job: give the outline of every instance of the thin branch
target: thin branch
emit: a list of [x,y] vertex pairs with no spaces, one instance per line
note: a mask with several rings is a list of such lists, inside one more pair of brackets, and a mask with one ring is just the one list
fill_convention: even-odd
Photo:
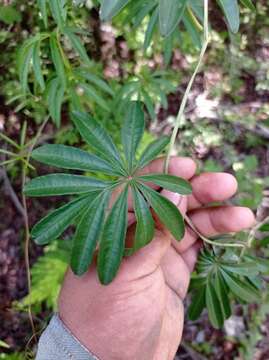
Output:
[[29,251],[30,235],[29,222],[27,206],[26,198],[23,190],[25,186],[26,180],[27,171],[29,164],[31,154],[37,142],[40,137],[49,118],[48,116],[39,128],[37,133],[28,151],[26,161],[23,165],[22,170],[22,202],[25,214],[24,218],[25,232],[25,241],[24,248],[25,262],[27,278],[27,283],[29,298],[28,313],[29,319],[32,329],[33,334],[33,338],[37,343],[36,332],[32,314],[31,305],[31,279],[30,264]]
[[176,139],[180,125],[186,106],[191,89],[197,74],[199,72],[209,41],[209,36],[208,13],[208,0],[204,0],[204,16],[203,27],[204,31],[203,38],[203,43],[202,47],[196,67],[189,82],[183,97],[177,117],[175,123],[170,142],[168,153],[165,161],[164,168],[165,173],[168,173],[169,161],[172,155]]

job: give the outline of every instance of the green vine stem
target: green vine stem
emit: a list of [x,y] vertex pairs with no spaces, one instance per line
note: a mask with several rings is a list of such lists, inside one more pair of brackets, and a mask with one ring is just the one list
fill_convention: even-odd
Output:
[[209,43],[209,35],[208,12],[208,0],[204,0],[204,11],[203,30],[204,28],[203,37],[203,43],[197,64],[190,80],[184,94],[180,107],[175,123],[171,138],[167,155],[164,166],[165,173],[168,173],[169,162],[173,151],[181,120],[184,113],[189,95],[191,89],[197,74],[199,71],[206,51]]

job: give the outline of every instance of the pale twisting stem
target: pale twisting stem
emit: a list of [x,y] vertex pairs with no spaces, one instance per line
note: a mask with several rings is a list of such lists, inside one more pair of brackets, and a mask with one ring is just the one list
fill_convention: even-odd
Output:
[[197,74],[200,69],[209,41],[209,36],[208,13],[208,0],[204,0],[204,16],[203,27],[204,31],[203,36],[203,42],[198,61],[194,71],[186,89],[182,100],[178,114],[176,118],[175,125],[172,134],[167,155],[165,162],[164,169],[165,173],[168,173],[169,162],[172,154],[175,143],[179,128],[182,117],[184,113],[189,95],[191,89]]
[[224,247],[243,248],[244,250],[246,246],[244,243],[234,242],[236,243],[219,242],[209,239],[200,233],[196,227],[194,225],[190,219],[186,214],[185,217],[184,216],[186,222],[190,227],[204,242],[209,244],[213,246]]

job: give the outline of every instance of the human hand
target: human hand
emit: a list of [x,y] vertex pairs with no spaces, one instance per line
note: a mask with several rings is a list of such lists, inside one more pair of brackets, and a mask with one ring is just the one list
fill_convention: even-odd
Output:
[[[98,280],[95,265],[91,266],[87,274],[80,278],[76,277],[70,269],[66,276],[59,300],[59,314],[64,323],[82,344],[102,360],[169,360],[174,358],[181,339],[184,321],[184,312],[183,301],[186,295],[190,279],[190,275],[195,265],[198,251],[200,247],[197,236],[187,225],[184,238],[179,242],[173,239],[169,233],[156,221],[156,227],[155,236],[152,242],[132,256],[124,259],[116,279],[108,286],[101,285]],[[224,173],[205,173],[194,177],[196,166],[192,159],[175,157],[170,160],[169,173],[190,180],[193,188],[193,194],[189,196],[182,196],[165,190],[161,193],[178,206],[182,214],[187,214],[199,232],[206,236],[212,236],[223,233],[240,231],[254,225],[254,216],[248,208],[229,206],[210,207],[209,203],[226,201],[236,192],[237,186],[236,180],[232,175]],[[162,172],[163,159],[157,159],[144,169],[145,173]],[[134,217],[130,203],[129,220],[130,224],[129,235],[134,230],[132,225]]]

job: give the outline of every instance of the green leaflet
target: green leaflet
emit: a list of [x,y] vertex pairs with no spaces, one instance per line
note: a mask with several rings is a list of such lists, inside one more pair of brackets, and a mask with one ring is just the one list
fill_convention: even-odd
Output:
[[96,92],[95,88],[88,84],[80,84],[80,86],[84,91],[84,96],[86,96],[89,100],[94,101],[101,107],[105,110],[109,112],[110,112],[110,108],[107,103],[105,99],[102,97]]
[[217,271],[214,278],[214,286],[218,297],[224,320],[230,317],[231,315],[231,310],[230,303],[227,291],[227,287],[222,275],[219,271]]
[[218,2],[223,10],[228,23],[230,29],[233,33],[237,33],[239,29],[240,22],[239,13],[239,8],[237,0],[218,0]]
[[188,312],[188,318],[192,321],[194,321],[198,319],[203,310],[205,306],[205,293],[206,287],[204,286],[195,291],[192,297],[192,301],[189,307]]
[[64,61],[61,53],[60,46],[59,42],[58,41],[56,33],[52,33],[50,37],[50,47],[52,60],[55,67],[58,78],[61,80],[61,83],[64,87],[66,84],[66,76],[65,72]]
[[121,137],[124,152],[129,173],[132,170],[135,159],[135,155],[138,147],[140,143],[144,132],[145,124],[144,113],[142,109],[142,103],[138,102],[130,102],[127,107],[126,111],[125,120],[122,128]]
[[216,291],[213,285],[209,279],[206,286],[206,304],[209,318],[212,324],[215,328],[220,328],[223,324],[224,320],[221,307],[217,295]]
[[56,239],[65,231],[67,227],[74,223],[76,219],[80,214],[85,207],[99,194],[97,193],[93,193],[82,198],[77,199],[51,212],[45,217],[38,222],[32,229],[31,234],[35,242],[39,245],[43,245],[47,244],[51,241]]
[[47,99],[49,112],[52,119],[58,128],[60,126],[61,120],[61,111],[62,105],[64,101],[65,87],[62,83],[60,79],[58,77],[53,79],[49,82],[47,89]]
[[70,169],[86,171],[99,171],[107,174],[116,176],[120,175],[109,163],[95,155],[87,153],[87,152],[74,147],[63,145],[57,145],[50,144],[42,146],[36,149],[32,152],[32,158],[42,163],[53,166],[65,169]]
[[130,1],[128,0],[101,0],[100,16],[101,20],[105,20],[106,21],[111,20],[126,4]]
[[43,76],[41,67],[40,48],[40,41],[39,41],[37,42],[36,42],[33,48],[33,68],[35,76],[37,81],[40,86],[41,90],[44,91],[45,87],[44,77]]
[[48,26],[48,20],[47,7],[46,2],[47,4],[47,0],[37,0],[37,4],[39,8],[41,13],[42,19],[44,23],[45,28],[49,27]]
[[164,136],[156,140],[149,144],[140,157],[138,162],[137,167],[142,168],[144,167],[153,160],[162,152],[163,152],[166,147],[169,143],[170,140],[168,136]]
[[48,0],[49,5],[50,7],[51,13],[58,26],[62,29],[64,28],[65,22],[64,15],[63,17],[64,11],[64,9],[63,4],[65,3],[60,0]]
[[259,270],[256,263],[252,262],[236,263],[234,264],[226,262],[222,262],[221,265],[222,268],[226,271],[240,275],[249,276],[254,276],[258,274],[259,272]]
[[72,119],[81,135],[88,144],[92,147],[105,159],[109,162],[113,164],[113,166],[123,174],[125,174],[122,169],[121,164],[121,160],[120,155],[116,147],[111,138],[100,124],[94,119],[90,115],[76,111],[72,111]]
[[73,31],[69,28],[64,28],[64,34],[67,36],[71,43],[73,47],[79,55],[84,62],[86,64],[90,65],[91,63],[85,48],[79,37],[76,35],[74,31]]
[[245,281],[240,280],[238,277],[234,277],[233,275],[221,270],[222,275],[227,285],[228,286],[235,296],[244,301],[249,302],[258,302],[260,301],[260,297],[259,293],[255,288]]
[[137,223],[136,224],[136,228],[134,244],[133,249],[135,251],[141,248],[149,243],[152,239],[154,235],[154,221],[152,216],[148,205],[144,198],[139,191],[134,185],[132,188],[132,195],[134,210],[136,218]]
[[150,18],[147,29],[145,35],[143,47],[145,52],[149,46],[152,40],[154,31],[157,24],[158,18],[158,8],[156,8],[153,12]]
[[104,189],[112,185],[112,182],[99,180],[92,177],[88,177],[80,175],[60,174],[52,174],[38,177],[34,179],[27,183],[24,189],[25,195],[34,197],[51,196],[59,195],[78,194],[90,192]]
[[161,195],[147,186],[139,184],[139,188],[147,200],[150,204],[157,215],[162,224],[169,230],[176,240],[181,240],[183,237],[185,232],[184,221],[182,216],[177,207],[171,202],[166,198]]
[[116,95],[115,94],[114,92],[108,84],[109,83],[105,82],[102,78],[100,78],[94,74],[90,73],[90,70],[80,68],[76,70],[75,73],[83,79],[89,81],[101,90],[112,96]]
[[180,21],[184,13],[186,7],[187,1],[188,0],[159,0],[159,24],[161,35],[166,37],[170,35],[174,30]]
[[147,175],[139,176],[137,179],[142,181],[151,182],[157,185],[170,191],[178,193],[184,195],[188,195],[192,193],[192,188],[189,182],[182,178],[177,177],[172,175],[164,174],[153,173]]
[[20,82],[23,90],[26,91],[28,90],[28,76],[31,64],[32,57],[33,55],[33,51],[35,43],[39,40],[39,37],[35,36],[24,43],[24,44],[20,49],[18,59],[18,69]]
[[80,276],[87,272],[90,264],[91,264],[93,256],[95,250],[101,233],[103,228],[103,224],[105,216],[105,211],[108,204],[109,198],[109,192],[104,192],[100,195],[93,201],[85,212],[82,218],[77,227],[73,242],[73,246],[71,260],[71,267],[75,274]]
[[114,204],[109,214],[105,224],[101,239],[99,252],[98,255],[98,272],[99,278],[102,284],[107,285],[113,280],[117,273],[124,253],[125,241],[126,234],[127,230],[127,225],[128,217],[127,219],[128,205],[127,203],[128,189],[127,185]]

